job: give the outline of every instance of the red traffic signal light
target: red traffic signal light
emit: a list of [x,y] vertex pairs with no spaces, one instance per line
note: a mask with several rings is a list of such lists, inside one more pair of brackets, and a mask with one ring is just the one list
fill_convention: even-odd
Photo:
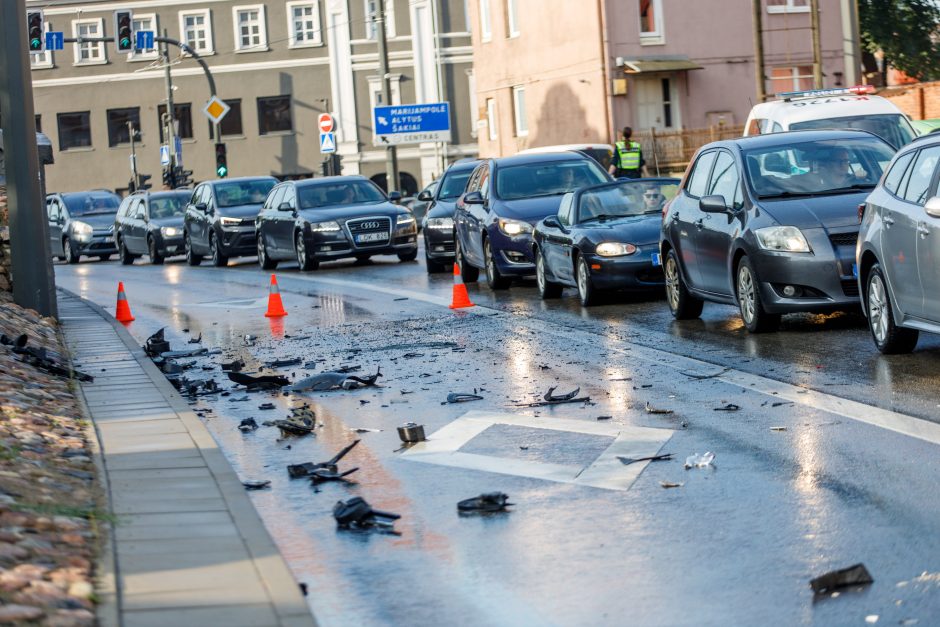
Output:
[[134,48],[133,42],[132,23],[133,21],[132,12],[128,10],[119,10],[115,12],[115,39],[118,52],[133,52]]
[[42,10],[31,10],[27,12],[27,34],[28,50],[31,52],[40,52],[44,51],[43,30],[44,19]]

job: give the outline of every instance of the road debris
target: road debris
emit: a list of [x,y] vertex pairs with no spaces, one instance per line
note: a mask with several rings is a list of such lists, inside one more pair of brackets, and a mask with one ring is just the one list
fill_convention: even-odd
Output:
[[770,427],[771,432],[772,431],[779,432],[787,431],[787,427],[783,426],[774,426]]
[[308,462],[287,466],[288,473],[291,478],[304,478],[309,476],[318,470],[323,469],[334,473],[338,472],[337,463],[361,441],[356,439],[337,453],[334,457],[327,461],[318,463]]
[[382,376],[380,366],[375,375],[360,377],[337,371],[326,372],[308,377],[289,385],[285,389],[291,392],[322,391],[326,391],[341,388],[347,390],[375,386],[378,378]]
[[720,411],[731,412],[738,411],[741,409],[737,404],[729,403],[721,407],[712,408],[715,411]]
[[694,454],[686,458],[684,466],[686,470],[694,468],[703,468],[711,466],[715,455],[711,452],[707,452],[701,455]]
[[254,418],[244,418],[240,423],[237,428],[244,433],[251,432],[260,428]]
[[6,335],[0,336],[0,343],[12,346],[11,351],[18,356],[18,360],[50,374],[66,378],[74,378],[80,381],[87,382],[93,381],[94,377],[86,373],[72,369],[71,364],[65,360],[53,358],[45,347],[36,348],[28,345],[29,339],[28,334],[22,334],[12,341]]
[[407,444],[425,441],[425,433],[423,425],[420,425],[413,422],[409,422],[397,428],[398,434],[402,442]]
[[249,347],[254,346],[256,341],[257,337],[249,334],[246,334],[243,338],[244,345]]
[[521,404],[516,405],[520,407],[537,407],[554,405],[567,403],[590,402],[590,396],[580,397],[576,397],[580,391],[580,387],[567,394],[554,395],[553,393],[557,386],[551,386],[543,396],[543,401]]
[[679,488],[684,486],[684,482],[676,482],[660,481],[660,486],[667,489],[672,488]]
[[271,375],[253,376],[237,372],[228,372],[227,375],[230,380],[238,385],[242,385],[251,390],[272,389],[287,386],[291,383],[286,377],[278,375]]
[[865,585],[870,584],[874,581],[866,567],[861,562],[852,566],[842,569],[830,572],[815,578],[810,581],[810,586],[816,594],[824,593],[846,587]]
[[299,358],[291,358],[289,359],[277,360],[266,362],[266,366],[270,368],[280,368],[301,365],[303,359]]
[[685,371],[680,371],[680,373],[693,379],[700,380],[709,379],[718,377],[732,369],[728,367],[726,367],[715,373],[705,374],[697,373]]
[[672,410],[664,409],[653,407],[648,401],[645,406],[646,412],[651,414],[666,415],[672,414],[675,412]]
[[165,326],[151,335],[145,342],[144,349],[146,354],[152,358],[156,357],[170,350],[170,346],[169,342],[165,340]]
[[267,402],[269,403],[263,403],[257,407],[260,410],[267,411],[276,409],[276,407],[273,403]]
[[366,529],[376,527],[388,529],[392,528],[395,520],[399,519],[401,515],[375,510],[361,497],[354,497],[344,502],[338,500],[333,509],[333,515],[339,528],[345,529],[354,528]]
[[515,504],[508,502],[509,497],[507,494],[499,492],[494,492],[490,493],[485,493],[475,497],[459,501],[457,505],[458,512],[463,514],[472,513],[491,513],[507,511],[506,508]]
[[202,336],[201,331],[200,333],[197,337],[191,338],[189,339],[187,343],[192,344],[197,344],[201,343],[202,339]]
[[636,458],[630,458],[623,456],[617,456],[617,459],[621,461],[622,464],[627,465],[643,461],[648,461],[652,462],[661,461],[669,461],[673,459],[673,453],[667,453],[665,454],[658,455]]
[[291,415],[287,419],[274,421],[274,426],[278,427],[284,435],[302,436],[313,432],[316,426],[316,417],[314,412],[307,406],[293,409]]
[[378,429],[361,427],[355,427],[350,430],[356,433],[377,433],[382,432],[382,429]]
[[601,415],[603,416],[598,416],[597,415],[596,420],[601,421],[609,420],[613,418],[613,416],[607,415]]
[[248,490],[258,490],[266,488],[270,486],[271,482],[270,480],[248,480],[242,482],[243,486]]
[[451,404],[475,401],[480,400],[484,400],[484,397],[476,394],[464,393],[448,393],[446,403]]
[[357,466],[341,473],[337,471],[324,468],[318,468],[313,470],[308,476],[308,477],[314,485],[324,482],[331,481],[350,481],[345,477],[359,470]]
[[225,363],[221,363],[220,367],[222,371],[240,372],[245,366],[245,364],[241,359],[236,359],[232,361]]

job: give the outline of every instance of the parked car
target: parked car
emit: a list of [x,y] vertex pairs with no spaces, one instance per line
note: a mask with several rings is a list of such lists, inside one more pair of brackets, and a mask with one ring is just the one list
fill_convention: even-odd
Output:
[[273,176],[212,180],[197,185],[185,210],[184,221],[184,247],[188,265],[199,265],[207,255],[215,266],[226,266],[230,257],[254,255],[256,250],[255,227],[256,218],[269,192],[279,182]]
[[363,176],[337,176],[281,183],[270,192],[256,220],[257,255],[263,268],[273,270],[281,260],[296,260],[301,270],[315,270],[320,262],[352,257],[363,261],[374,255],[395,254],[402,261],[414,261],[417,256],[416,220],[408,209],[393,203],[380,187]]
[[427,186],[415,197],[409,202],[403,200],[401,204],[409,209],[415,217],[420,230],[423,219],[427,212],[439,183],[439,179],[432,182]]
[[879,185],[869,196],[863,209],[857,252],[858,284],[863,296],[863,306],[876,347],[883,353],[904,353],[912,351],[916,345],[920,331],[940,333],[940,193],[937,186],[940,173],[940,134],[934,133],[923,137],[906,147],[896,156]]
[[859,293],[853,270],[858,229],[858,207],[878,181],[895,152],[887,142],[869,133],[854,131],[801,131],[757,136],[710,143],[699,150],[684,177],[679,193],[668,205],[663,221],[660,245],[669,306],[676,319],[699,317],[705,300],[738,306],[747,331],[758,332],[777,329],[781,314],[858,308]]
[[122,202],[115,219],[114,226],[115,242],[121,262],[125,265],[132,264],[134,260],[145,254],[149,256],[152,264],[162,264],[166,257],[184,253],[183,234],[183,218],[186,205],[191,197],[191,191],[179,190],[180,191],[138,192],[127,196]]
[[424,217],[420,221],[424,238],[426,267],[428,273],[437,273],[451,270],[454,262],[455,241],[454,226],[454,212],[456,203],[466,187],[466,183],[480,161],[475,159],[465,159],[451,165],[440,179],[433,184],[434,189],[427,188],[418,195],[429,205]]
[[96,256],[103,261],[108,260],[112,254],[117,252],[113,236],[115,216],[121,202],[120,197],[109,191],[90,191],[74,193],[59,193],[49,194],[46,199],[46,206],[52,255],[69,263],[78,263],[82,256]]
[[575,152],[519,155],[483,161],[473,172],[455,208],[456,257],[464,281],[476,281],[481,269],[485,270],[487,282],[491,289],[507,289],[513,277],[532,275],[535,271],[531,236],[534,225],[545,216],[556,213],[563,195],[580,187],[610,181],[611,177],[594,159]]
[[659,252],[659,237],[664,203],[675,196],[680,180],[675,178],[649,178],[619,181],[586,187],[563,195],[557,215],[546,216],[534,229],[533,255],[536,262],[536,281],[542,299],[559,298],[565,286],[577,288],[582,306],[591,306],[603,292],[613,290],[646,291],[662,289],[664,283],[661,265],[653,262]]

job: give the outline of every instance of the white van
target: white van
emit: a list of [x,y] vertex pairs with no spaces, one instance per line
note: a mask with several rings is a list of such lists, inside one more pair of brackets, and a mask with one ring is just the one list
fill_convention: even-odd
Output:
[[777,94],[778,100],[757,104],[752,108],[745,125],[744,136],[796,130],[819,129],[855,129],[869,131],[881,137],[897,149],[918,137],[907,116],[891,102],[881,97],[873,95],[874,88],[868,84],[849,88],[793,92]]

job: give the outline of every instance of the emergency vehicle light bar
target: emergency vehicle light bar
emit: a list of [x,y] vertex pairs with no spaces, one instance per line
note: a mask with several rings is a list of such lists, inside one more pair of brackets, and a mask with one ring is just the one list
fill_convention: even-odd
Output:
[[871,85],[858,85],[854,87],[830,89],[800,91],[777,93],[775,97],[788,101],[795,99],[845,95],[863,95],[875,93],[875,87]]

